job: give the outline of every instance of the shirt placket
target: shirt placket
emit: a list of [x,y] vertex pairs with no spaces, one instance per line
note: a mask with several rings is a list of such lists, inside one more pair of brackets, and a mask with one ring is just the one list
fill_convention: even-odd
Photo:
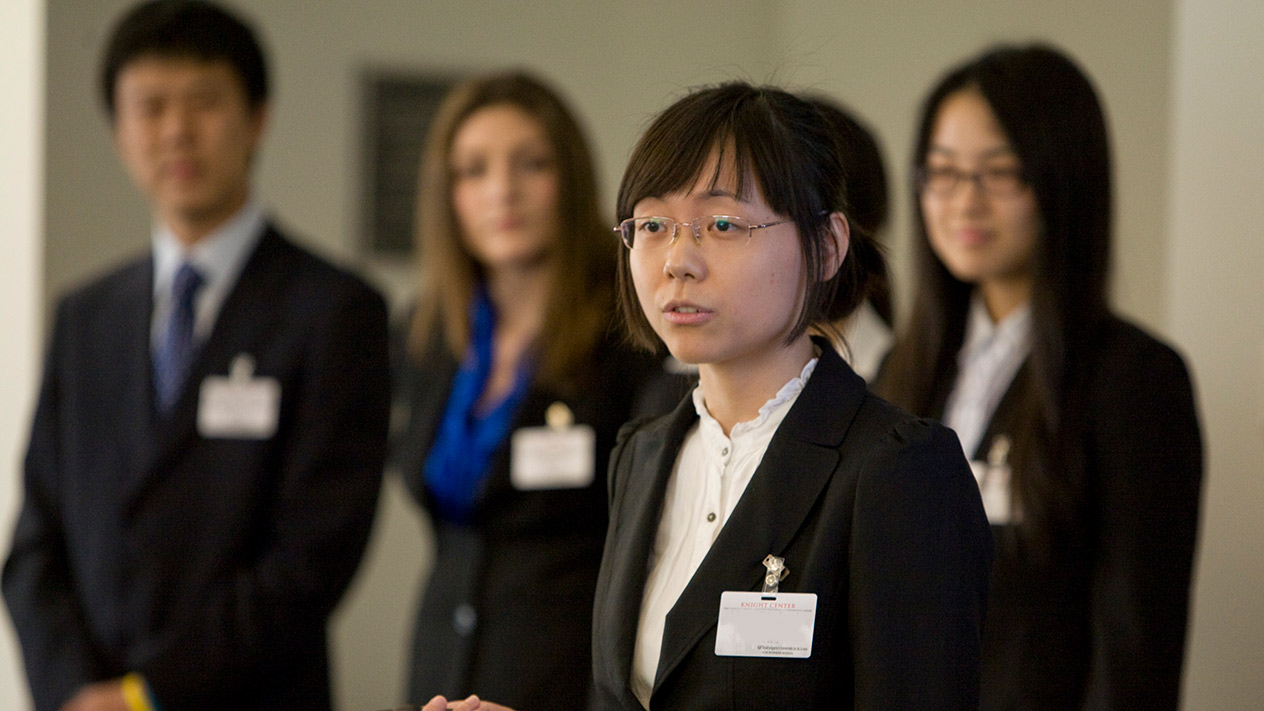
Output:
[[731,442],[723,438],[713,444],[714,451],[710,452],[706,484],[702,500],[700,532],[706,534],[705,543],[708,548],[713,543],[724,523],[723,508],[725,487],[729,479],[728,472],[733,447]]

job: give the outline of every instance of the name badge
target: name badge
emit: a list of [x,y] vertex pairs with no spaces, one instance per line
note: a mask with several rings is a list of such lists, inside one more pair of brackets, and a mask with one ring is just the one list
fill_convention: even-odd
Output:
[[810,658],[812,650],[817,595],[812,593],[771,593],[727,591],[722,593],[718,622],[715,652],[717,656],[729,656],[775,658]]
[[280,383],[273,377],[253,377],[255,363],[253,357],[243,353],[233,359],[228,376],[209,376],[201,383],[197,422],[198,433],[204,438],[260,440],[273,436],[277,428],[281,395]]
[[590,425],[573,425],[573,416],[566,406],[561,402],[552,404],[546,413],[547,427],[520,428],[511,435],[511,482],[517,490],[532,490],[583,488],[592,484],[595,474],[595,432]]

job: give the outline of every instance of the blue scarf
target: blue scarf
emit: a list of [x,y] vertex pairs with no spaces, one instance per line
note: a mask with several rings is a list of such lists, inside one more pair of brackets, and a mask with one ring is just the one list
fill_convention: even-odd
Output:
[[471,342],[455,377],[444,414],[424,467],[424,479],[436,512],[442,518],[460,523],[469,523],[473,517],[476,500],[489,471],[489,463],[494,452],[507,439],[514,419],[530,384],[530,358],[523,358],[518,368],[512,390],[491,410],[479,413],[476,407],[486,387],[492,367],[495,315],[485,288],[479,287],[471,306]]

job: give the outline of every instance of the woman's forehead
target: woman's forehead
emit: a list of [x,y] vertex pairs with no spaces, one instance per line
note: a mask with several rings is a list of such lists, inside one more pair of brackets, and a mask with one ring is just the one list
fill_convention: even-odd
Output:
[[731,144],[725,147],[715,146],[697,167],[690,178],[681,185],[657,195],[645,198],[683,198],[699,201],[721,200],[727,199],[745,203],[757,202],[760,198],[758,183],[751,168],[747,165],[744,176],[739,168],[736,152]]

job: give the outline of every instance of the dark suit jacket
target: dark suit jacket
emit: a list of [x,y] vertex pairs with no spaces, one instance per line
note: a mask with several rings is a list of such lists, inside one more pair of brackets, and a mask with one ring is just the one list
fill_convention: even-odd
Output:
[[[1075,445],[1082,449],[1086,478],[1085,505],[1073,530],[1055,541],[1051,557],[1044,561],[1022,551],[1014,526],[992,527],[998,544],[983,648],[982,711],[1065,709],[1161,711],[1178,708],[1202,470],[1201,441],[1190,377],[1179,355],[1135,326],[1110,318],[1100,329],[1088,376],[1083,421],[1076,423]],[[1013,386],[998,405],[974,458],[984,460],[996,437],[1012,433],[1018,406],[1018,386]]]
[[[815,371],[774,436],[754,476],[714,544],[667,617],[651,709],[973,709],[977,703],[980,635],[992,544],[978,491],[955,436],[942,426],[907,415],[867,392],[864,384],[825,343]],[[611,517],[595,604],[593,634],[596,709],[634,711],[641,708],[629,685],[639,613],[666,486],[683,439],[698,420],[691,402],[685,402],[667,417],[627,425],[612,456],[610,474]],[[783,556],[789,571],[780,591],[818,594],[812,654],[809,659],[724,658],[714,653],[721,592],[761,590],[765,555]]]
[[[59,306],[25,464],[25,496],[3,577],[3,591],[18,632],[37,710],[54,711],[83,684],[143,672],[164,709],[328,709],[330,705],[325,629],[328,616],[354,574],[370,528],[384,456],[389,404],[386,313],[383,299],[364,283],[303,251],[269,227],[242,270],[170,416],[154,415],[150,349],[152,260],[142,258],[66,297]],[[282,390],[276,435],[266,440],[206,439],[196,432],[199,386],[208,375],[226,375],[231,361],[242,352],[255,357],[256,375],[277,378]]]
[[[510,481],[510,445],[506,442],[495,452],[471,524],[454,523],[430,510],[436,536],[436,560],[417,615],[410,673],[410,701],[422,703],[438,692],[462,698],[471,693],[527,711],[554,707],[560,697],[581,708],[591,682],[590,648],[592,599],[607,520],[604,468],[619,427],[635,413],[666,411],[665,399],[674,405],[688,388],[682,379],[665,374],[658,360],[617,345],[613,340],[602,346],[566,394],[533,383],[513,423],[513,429],[545,426],[545,410],[556,401],[568,405],[576,423],[592,426],[596,434],[594,483],[584,488],[517,491]],[[430,509],[422,470],[445,408],[458,365],[437,333],[420,361],[404,353],[402,331],[395,350],[397,410],[407,413],[402,429],[393,435],[391,460],[418,502]]]

